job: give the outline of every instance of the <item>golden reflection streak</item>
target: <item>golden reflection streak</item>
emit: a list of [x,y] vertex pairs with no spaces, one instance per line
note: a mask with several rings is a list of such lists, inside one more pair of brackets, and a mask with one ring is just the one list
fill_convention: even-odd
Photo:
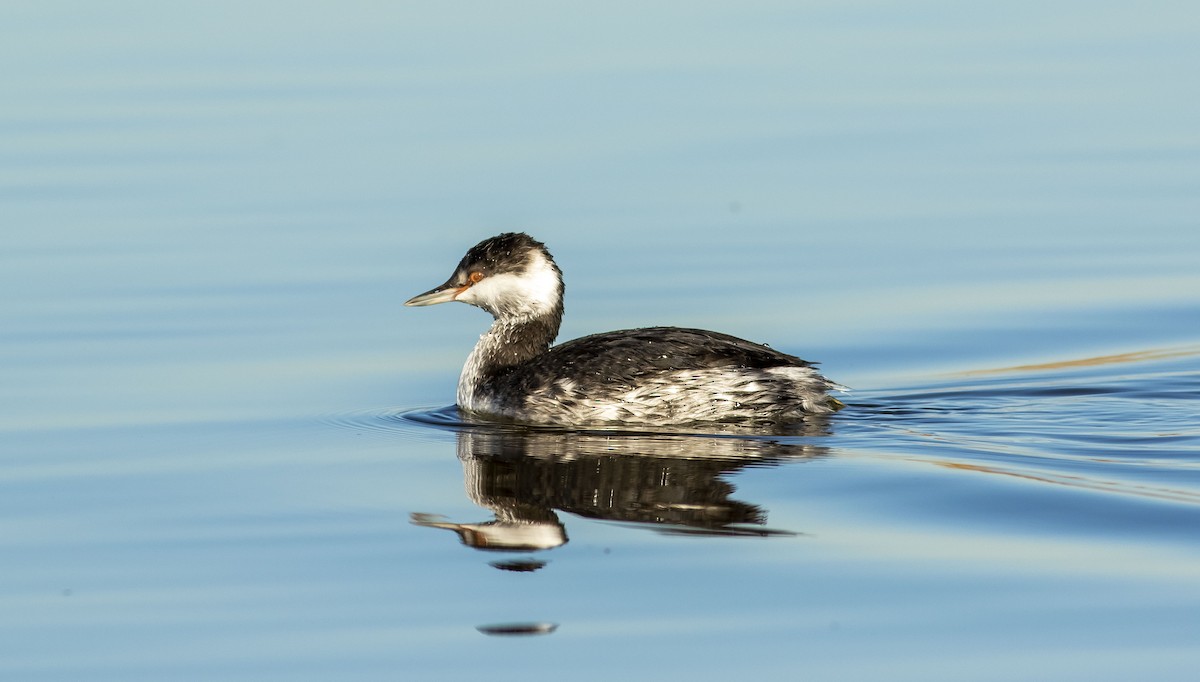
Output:
[[1154,349],[1148,350],[1078,359],[987,369],[962,371],[953,374],[957,376],[973,376],[1021,372],[1042,371],[1058,369],[1084,367],[1149,361],[1200,355],[1200,345],[1178,348]]
[[1184,503],[1200,504],[1200,494],[1182,490],[1091,479],[1073,475],[1041,475],[1017,472],[989,466],[939,460],[926,460],[931,463],[945,468],[1008,476],[1039,482],[1110,493],[1114,492]]

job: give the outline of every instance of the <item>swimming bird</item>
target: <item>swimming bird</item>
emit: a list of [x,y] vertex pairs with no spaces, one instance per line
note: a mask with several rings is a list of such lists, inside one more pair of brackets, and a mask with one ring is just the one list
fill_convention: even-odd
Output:
[[675,327],[654,327],[598,333],[553,346],[564,313],[562,272],[544,244],[523,233],[506,233],[484,240],[468,250],[446,282],[405,302],[405,306],[424,306],[453,301],[468,303],[489,312],[495,320],[465,361],[457,387],[457,406],[466,412],[531,424],[576,425],[672,425],[709,422],[785,423],[802,420],[805,415],[830,413],[844,406],[828,392],[843,388],[818,373],[812,363],[760,344],[717,332]]

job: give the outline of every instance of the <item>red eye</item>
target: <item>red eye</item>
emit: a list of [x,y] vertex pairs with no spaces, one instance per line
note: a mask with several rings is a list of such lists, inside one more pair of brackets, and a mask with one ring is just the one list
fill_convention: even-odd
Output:
[[468,279],[472,284],[477,283],[483,279],[484,277],[483,273],[478,271],[474,271],[469,274]]

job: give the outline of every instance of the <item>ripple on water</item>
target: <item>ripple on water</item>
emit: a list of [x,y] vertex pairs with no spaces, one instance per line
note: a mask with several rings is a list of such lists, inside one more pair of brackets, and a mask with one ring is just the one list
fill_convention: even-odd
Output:
[[447,440],[447,432],[459,427],[461,423],[456,406],[440,407],[382,408],[348,411],[331,414],[322,418],[323,422],[339,428],[349,429],[367,435],[388,439],[400,437],[407,440],[442,441]]
[[1200,420],[1196,420],[1200,397],[1200,369],[1197,352],[1146,353],[963,374],[924,386],[871,392],[863,409],[846,413],[833,430],[856,449],[933,460],[958,467],[976,467],[1007,475],[1098,491],[1200,505]]

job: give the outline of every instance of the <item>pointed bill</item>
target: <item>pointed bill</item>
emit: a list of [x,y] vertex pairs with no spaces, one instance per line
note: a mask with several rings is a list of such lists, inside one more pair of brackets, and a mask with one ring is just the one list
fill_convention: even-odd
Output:
[[404,306],[425,306],[454,301],[458,295],[469,287],[460,287],[451,282],[447,282],[429,291],[416,296],[405,302]]

